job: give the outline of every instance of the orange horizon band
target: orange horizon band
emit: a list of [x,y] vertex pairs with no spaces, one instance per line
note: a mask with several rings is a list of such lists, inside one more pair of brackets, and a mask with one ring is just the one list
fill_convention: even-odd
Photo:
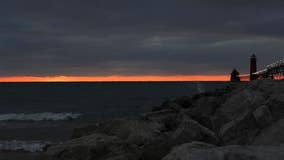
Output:
[[138,81],[191,81],[229,81],[229,75],[186,75],[164,76],[125,76],[113,75],[111,76],[18,76],[4,77],[0,77],[0,82],[117,82],[121,81],[125,82]]

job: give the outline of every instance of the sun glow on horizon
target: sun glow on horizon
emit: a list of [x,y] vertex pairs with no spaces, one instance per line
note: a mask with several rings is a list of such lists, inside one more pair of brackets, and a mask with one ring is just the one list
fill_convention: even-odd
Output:
[[153,82],[158,81],[229,81],[229,76],[227,75],[185,75],[163,76],[125,76],[114,75],[110,76],[41,76],[43,77],[37,76],[20,76],[4,77],[0,77],[0,82],[131,82],[140,81],[138,82],[149,81]]

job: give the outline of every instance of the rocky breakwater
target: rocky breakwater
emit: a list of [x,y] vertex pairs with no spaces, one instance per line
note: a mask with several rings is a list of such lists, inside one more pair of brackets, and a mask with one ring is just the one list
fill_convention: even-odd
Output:
[[117,119],[99,123],[79,129],[75,129],[71,140],[60,144],[49,147],[45,153],[44,158],[50,160],[210,160],[284,160],[284,81],[270,81],[266,80],[247,83],[232,84],[222,90],[211,93],[205,93],[189,97],[182,97],[172,101],[164,102],[161,106],[155,107],[151,113],[144,114],[134,119]]

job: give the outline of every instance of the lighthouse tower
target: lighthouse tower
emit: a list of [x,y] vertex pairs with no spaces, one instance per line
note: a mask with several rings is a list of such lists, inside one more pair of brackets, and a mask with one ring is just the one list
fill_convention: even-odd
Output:
[[250,80],[254,80],[257,79],[257,76],[253,75],[253,73],[257,72],[257,59],[255,54],[253,54],[250,58]]

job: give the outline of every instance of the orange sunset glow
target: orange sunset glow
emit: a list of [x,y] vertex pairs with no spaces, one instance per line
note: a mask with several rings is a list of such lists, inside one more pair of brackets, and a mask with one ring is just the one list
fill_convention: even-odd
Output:
[[229,81],[229,76],[227,75],[213,75],[215,76],[209,75],[191,75],[185,76],[181,75],[171,76],[118,76],[114,75],[116,76],[52,76],[42,77],[28,76],[8,77],[0,77],[0,82],[118,82],[123,81],[121,82],[142,81]]

